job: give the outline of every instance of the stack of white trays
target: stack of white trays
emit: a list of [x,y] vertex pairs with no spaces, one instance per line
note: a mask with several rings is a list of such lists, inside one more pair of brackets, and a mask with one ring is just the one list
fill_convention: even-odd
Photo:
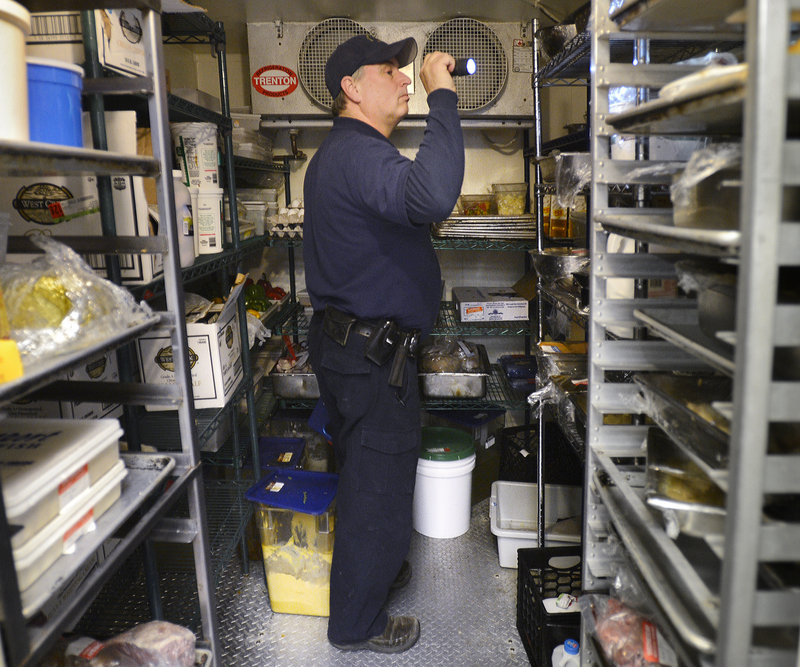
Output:
[[127,473],[119,454],[119,439],[123,432],[117,419],[80,420],[11,418],[0,421],[0,470],[6,514],[12,533],[11,542],[20,591],[24,591],[62,555],[73,551],[77,540],[95,527],[95,521],[120,497],[122,481]]

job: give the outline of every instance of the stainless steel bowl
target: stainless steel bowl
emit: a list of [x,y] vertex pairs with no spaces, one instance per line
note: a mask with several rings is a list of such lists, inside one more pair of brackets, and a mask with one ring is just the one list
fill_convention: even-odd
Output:
[[542,251],[530,251],[534,268],[544,283],[550,283],[564,277],[571,277],[572,273],[589,266],[589,257],[584,253],[580,253],[568,248],[550,248]]

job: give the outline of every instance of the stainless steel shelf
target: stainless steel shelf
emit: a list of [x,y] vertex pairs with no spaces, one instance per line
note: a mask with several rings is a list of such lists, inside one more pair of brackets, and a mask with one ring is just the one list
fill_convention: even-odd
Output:
[[108,176],[112,175],[157,176],[160,170],[159,163],[151,157],[112,153],[107,151],[63,146],[34,142],[18,142],[0,139],[0,176],[54,176],[66,174]]
[[716,650],[715,637],[719,611],[719,599],[690,563],[686,556],[666,534],[642,500],[641,491],[630,485],[630,475],[622,471],[609,457],[597,452],[596,459],[602,467],[603,474],[595,474],[593,484],[610,511],[614,525],[628,552],[672,624],[680,633],[683,641],[702,654],[711,655]]
[[588,324],[589,306],[581,307],[577,298],[572,294],[560,289],[554,284],[540,284],[539,288],[539,293],[558,310],[564,314],[573,322],[584,327]]
[[[610,16],[621,28],[631,31],[646,31],[653,30],[662,32],[667,31],[681,32],[702,31],[732,31],[737,27],[726,21],[734,11],[745,8],[744,0],[721,0],[711,3],[704,3],[700,6],[693,0],[625,0]],[[739,28],[743,38],[743,31]]]
[[731,348],[717,339],[709,337],[699,328],[697,307],[675,308],[676,307],[659,308],[654,306],[643,309],[634,309],[634,316],[666,340],[725,374],[733,375],[735,368]]
[[[141,551],[135,551],[127,559],[116,577],[107,583],[77,625],[77,630],[87,636],[101,638],[115,635],[135,625],[153,619],[146,593]],[[252,512],[251,504],[244,498],[244,492],[249,485],[237,485],[233,482],[209,480],[204,483],[214,585],[220,582],[223,569],[235,553]],[[164,619],[190,628],[196,633],[201,630],[196,581],[190,545],[171,544],[155,551],[159,571],[158,582],[163,602]],[[185,514],[186,508],[177,507],[175,512]]]
[[27,589],[22,594],[23,614],[27,619],[40,610],[44,603],[57,597],[71,577],[94,555],[96,551],[142,504],[166,478],[175,466],[175,460],[165,455],[139,454],[121,454],[128,473],[123,480],[120,498],[96,521],[96,528],[79,539],[75,544],[74,552],[61,556],[50,568]]
[[529,320],[522,321],[494,322],[478,322],[470,323],[460,322],[454,301],[441,301],[439,315],[432,335],[465,336],[518,336],[531,334],[531,324]]
[[666,245],[672,248],[694,254],[722,257],[738,257],[741,246],[741,232],[737,230],[709,230],[675,227],[671,209],[652,209],[645,213],[640,209],[609,209],[598,211],[595,215],[595,222],[599,222],[605,230],[641,241]]
[[54,356],[26,368],[25,375],[19,378],[0,385],[0,405],[16,400],[37,389],[53,382],[61,374],[77,367],[89,359],[93,358],[104,352],[114,349],[137,338],[138,336],[162,322],[161,317],[154,315],[138,325],[117,333],[90,345],[83,349]]

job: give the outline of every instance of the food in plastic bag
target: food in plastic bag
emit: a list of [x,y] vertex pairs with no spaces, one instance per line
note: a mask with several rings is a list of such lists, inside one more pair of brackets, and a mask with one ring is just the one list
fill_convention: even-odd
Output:
[[596,638],[608,661],[617,667],[645,667],[655,665],[677,667],[678,663],[674,651],[666,642],[655,625],[637,612],[615,598],[599,595],[583,595],[579,601],[588,632]]
[[[577,198],[591,180],[592,174],[592,162],[590,153],[560,153],[556,158],[556,198],[559,204],[566,208],[574,208],[577,203]],[[552,234],[552,220],[551,222],[551,236]]]
[[137,302],[127,290],[99,276],[69,247],[47,236],[37,236],[32,240],[45,251],[44,255],[27,264],[7,263],[0,266],[0,282],[8,314],[11,336],[17,343],[23,362],[26,366],[54,353],[63,353],[83,348],[142,322],[152,316],[152,311],[146,304]]
[[424,372],[437,373],[454,373],[475,371],[479,369],[480,363],[477,345],[465,341],[446,337],[424,348],[420,354],[420,370]]
[[95,667],[193,667],[195,658],[195,637],[193,632],[184,627],[164,621],[152,621],[134,627],[104,642],[104,647],[88,664]]

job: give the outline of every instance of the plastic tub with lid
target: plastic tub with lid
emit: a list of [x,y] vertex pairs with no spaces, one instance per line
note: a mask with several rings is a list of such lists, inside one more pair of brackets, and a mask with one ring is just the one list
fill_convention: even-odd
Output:
[[82,117],[82,105],[81,100],[84,72],[80,66],[58,60],[28,57],[27,62],[29,120],[31,141],[78,147],[83,147]]
[[271,468],[261,480],[246,492],[246,498],[256,504],[255,519],[259,529],[270,604],[272,612],[319,616],[329,616],[330,572],[334,540],[334,514],[333,503],[338,483],[338,475],[312,471]]
[[0,476],[3,488],[3,498],[9,523],[18,530],[10,540],[15,550],[29,540],[49,522],[67,508],[71,501],[101,478],[119,459],[118,441],[123,432],[117,419],[78,420],[13,418],[0,421]]
[[26,8],[12,0],[0,0],[0,60],[4,65],[0,70],[0,88],[4,92],[0,99],[0,139],[19,141],[29,141],[28,94],[26,59],[26,38],[30,30],[30,14]]
[[12,550],[17,572],[19,589],[22,591],[26,589],[63,555],[73,553],[78,538],[95,529],[95,521],[121,496],[121,484],[127,473],[123,460],[118,460],[99,480],[76,497],[64,511],[58,515],[33,537],[20,547]]
[[422,432],[422,449],[417,467],[416,485],[413,500],[413,526],[416,531],[429,537],[440,538],[454,538],[466,533],[470,525],[472,472],[475,466],[475,442],[471,435],[457,429],[445,427],[423,427]]

